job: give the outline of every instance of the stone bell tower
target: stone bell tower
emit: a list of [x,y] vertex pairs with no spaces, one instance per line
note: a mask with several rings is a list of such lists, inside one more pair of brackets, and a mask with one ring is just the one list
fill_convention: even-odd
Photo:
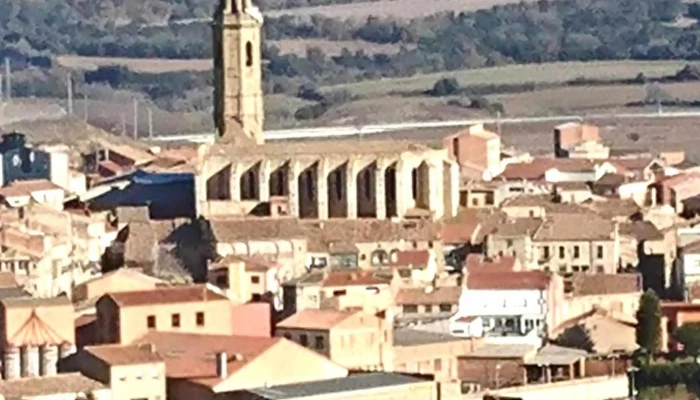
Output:
[[252,4],[252,0],[221,0],[214,18],[213,29],[214,69],[214,118],[219,142],[220,141],[242,146],[264,144],[263,129],[264,114],[261,75],[262,68],[261,59],[261,32],[263,17],[259,10]]

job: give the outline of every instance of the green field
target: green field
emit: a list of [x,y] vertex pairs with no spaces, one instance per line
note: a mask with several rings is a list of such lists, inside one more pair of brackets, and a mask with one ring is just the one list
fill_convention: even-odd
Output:
[[551,63],[543,64],[511,65],[487,68],[463,70],[445,73],[424,74],[405,78],[386,79],[330,86],[323,88],[327,90],[347,89],[355,94],[370,97],[383,96],[391,92],[404,91],[415,91],[429,89],[439,79],[443,77],[455,77],[463,86],[492,84],[547,83],[553,83],[569,81],[578,78],[609,80],[634,78],[637,74],[642,73],[648,77],[657,77],[674,74],[688,62],[675,60],[673,61],[622,61]]

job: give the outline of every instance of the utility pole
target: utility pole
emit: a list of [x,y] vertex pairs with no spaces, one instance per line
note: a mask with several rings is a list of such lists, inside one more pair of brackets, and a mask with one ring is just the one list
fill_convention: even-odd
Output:
[[87,89],[84,89],[84,119],[85,123],[88,123],[89,118],[88,95]]
[[68,108],[68,113],[69,115],[73,115],[73,87],[72,78],[70,73],[68,73],[67,80],[67,86]]
[[11,67],[9,58],[6,57],[4,61],[5,63],[6,93],[7,98],[8,102],[11,101],[12,96],[11,75]]
[[138,139],[138,100],[134,98],[133,103],[134,120],[133,123],[133,135],[134,139]]
[[151,108],[148,108],[148,131],[149,139],[153,139],[153,127],[152,112]]

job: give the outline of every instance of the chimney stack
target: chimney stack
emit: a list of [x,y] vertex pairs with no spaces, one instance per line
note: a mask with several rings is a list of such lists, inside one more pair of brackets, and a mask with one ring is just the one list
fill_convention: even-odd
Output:
[[226,352],[221,352],[216,354],[216,373],[219,378],[224,379],[228,377],[227,366],[228,359]]

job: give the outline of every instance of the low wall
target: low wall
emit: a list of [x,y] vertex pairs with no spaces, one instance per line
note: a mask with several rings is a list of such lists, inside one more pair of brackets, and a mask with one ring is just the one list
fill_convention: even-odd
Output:
[[624,375],[623,376],[607,377],[599,377],[547,384],[530,385],[499,390],[492,393],[502,396],[518,398],[524,400],[602,400],[627,398],[628,392],[628,378]]

